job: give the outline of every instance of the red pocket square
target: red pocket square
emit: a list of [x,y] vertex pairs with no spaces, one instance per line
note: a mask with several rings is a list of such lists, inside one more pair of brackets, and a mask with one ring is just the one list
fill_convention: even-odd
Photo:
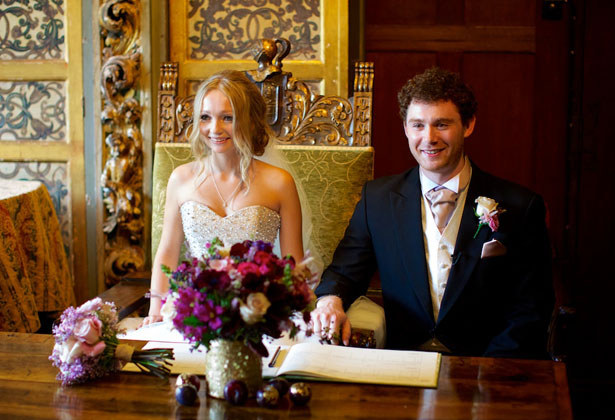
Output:
[[481,258],[485,258],[505,255],[507,252],[507,248],[499,241],[494,239],[490,241],[483,244],[481,255]]

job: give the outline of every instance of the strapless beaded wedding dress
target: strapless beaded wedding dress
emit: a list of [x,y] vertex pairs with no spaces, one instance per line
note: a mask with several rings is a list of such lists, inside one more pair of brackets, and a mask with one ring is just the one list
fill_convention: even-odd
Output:
[[281,222],[280,214],[268,207],[256,205],[242,208],[229,215],[222,217],[205,205],[194,201],[186,201],[181,205],[180,210],[184,233],[188,246],[189,253],[196,258],[205,254],[206,250],[205,245],[217,236],[227,247],[245,240],[260,240],[274,244],[277,237]]

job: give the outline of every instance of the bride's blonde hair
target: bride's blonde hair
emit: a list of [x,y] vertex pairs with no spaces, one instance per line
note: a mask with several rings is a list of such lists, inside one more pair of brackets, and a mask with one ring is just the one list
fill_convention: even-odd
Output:
[[223,70],[211,76],[200,85],[195,95],[192,131],[189,137],[193,155],[199,164],[197,182],[201,182],[206,178],[205,169],[205,159],[211,154],[211,150],[201,135],[199,127],[204,97],[213,90],[219,90],[229,99],[233,112],[233,141],[240,159],[240,171],[243,184],[249,189],[249,169],[252,158],[263,154],[272,134],[266,119],[266,104],[258,88],[242,72],[233,70]]

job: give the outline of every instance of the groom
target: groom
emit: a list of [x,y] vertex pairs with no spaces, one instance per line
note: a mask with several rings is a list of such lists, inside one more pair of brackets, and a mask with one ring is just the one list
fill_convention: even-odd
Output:
[[464,143],[475,127],[477,103],[472,92],[456,74],[434,67],[408,81],[397,96],[411,154],[420,165],[401,174],[368,182],[330,265],[324,272],[316,293],[320,298],[312,315],[315,333],[341,334],[342,342],[349,344],[350,324],[344,312],[357,297],[365,293],[373,274],[379,270],[387,327],[387,347],[394,349],[416,349],[440,351],[459,355],[546,358],[547,326],[554,303],[550,262],[550,248],[545,221],[545,207],[541,197],[525,188],[487,174],[474,165],[464,153]]

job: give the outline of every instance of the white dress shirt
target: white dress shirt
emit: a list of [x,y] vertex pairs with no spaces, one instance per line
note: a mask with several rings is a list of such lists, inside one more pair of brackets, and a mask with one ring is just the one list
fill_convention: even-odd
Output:
[[441,185],[459,194],[456,203],[453,213],[445,229],[440,233],[433,216],[429,202],[425,197],[425,193],[440,185],[430,180],[420,169],[420,179],[422,194],[422,209],[421,214],[427,265],[434,318],[437,322],[441,303],[447,284],[448,278],[452,264],[452,257],[464,207],[472,171],[469,159],[465,156],[465,163],[460,173]]

